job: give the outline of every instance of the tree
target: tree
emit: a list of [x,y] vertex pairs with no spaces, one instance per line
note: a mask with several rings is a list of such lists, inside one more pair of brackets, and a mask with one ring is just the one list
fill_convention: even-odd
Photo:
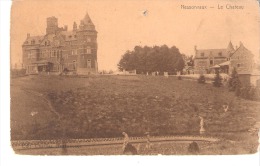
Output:
[[158,46],[150,47],[146,46],[142,47],[140,46],[136,46],[133,51],[129,51],[129,50],[123,55],[118,64],[118,68],[120,71],[127,70],[132,70],[136,69],[137,73],[158,72],[172,72],[181,71],[184,67],[185,63],[184,59],[185,55],[180,53],[178,48],[174,46],[170,48],[166,45],[162,45],[164,46]]
[[239,89],[241,85],[241,82],[240,82],[238,74],[235,68],[232,70],[232,72],[231,77],[228,82],[228,86],[230,91],[237,91],[238,87]]
[[213,85],[216,87],[218,87],[222,86],[222,78],[221,77],[218,69],[216,69],[216,74],[213,81]]

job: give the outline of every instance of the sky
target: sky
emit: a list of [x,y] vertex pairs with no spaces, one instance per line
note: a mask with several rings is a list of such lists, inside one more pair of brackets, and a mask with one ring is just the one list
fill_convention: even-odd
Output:
[[[187,55],[194,55],[194,46],[196,45],[197,49],[218,48],[226,48],[230,40],[234,46],[239,46],[240,41],[255,55],[259,55],[260,38],[259,27],[260,27],[259,16],[260,14],[257,0],[202,0],[200,1],[194,0],[116,0],[38,0],[15,0],[12,5],[11,18],[11,64],[22,63],[22,44],[25,40],[28,32],[33,36],[45,34],[46,22],[47,17],[54,16],[58,18],[58,22],[60,27],[68,24],[68,30],[72,30],[73,22],[79,24],[87,12],[95,25],[98,32],[98,36],[97,40],[98,46],[98,64],[99,70],[117,70],[117,64],[124,53],[128,50],[132,50],[136,45],[143,46],[165,45],[178,47],[180,52]],[[181,9],[181,5],[205,5],[209,7],[205,10],[193,9]],[[233,10],[224,8],[229,4],[234,5],[244,6],[244,10]],[[218,9],[218,5],[225,6],[222,10]],[[142,12],[147,11],[145,15]],[[209,8],[211,6],[215,8]]]

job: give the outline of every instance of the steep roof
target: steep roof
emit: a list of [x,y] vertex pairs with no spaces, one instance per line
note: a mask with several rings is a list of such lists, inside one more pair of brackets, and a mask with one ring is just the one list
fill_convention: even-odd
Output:
[[230,54],[232,54],[235,50],[232,43],[231,42],[230,40],[228,47],[227,48],[227,52]]
[[91,19],[90,18],[88,13],[86,13],[85,17],[81,20],[83,23],[87,25],[87,24],[91,24],[94,25]]
[[95,26],[89,16],[87,12],[85,16],[81,21],[79,26],[79,30],[86,30],[95,31]]
[[232,43],[230,42],[232,41],[230,41],[227,48],[217,49],[196,49],[195,56],[195,58],[213,58],[230,57],[230,56],[235,50]]
[[41,43],[44,38],[44,36],[29,36],[31,37],[27,37],[23,44],[24,45],[37,45]]
[[241,42],[240,45],[238,49],[236,50],[235,51],[231,56],[231,58],[244,57],[248,57],[252,58],[254,55],[250,52],[252,51],[249,51]]
[[77,40],[76,32],[74,31],[61,31],[63,32],[59,33],[65,37],[65,41],[68,41]]
[[226,49],[198,49],[196,52],[195,58],[208,58],[223,57],[227,57],[228,55]]

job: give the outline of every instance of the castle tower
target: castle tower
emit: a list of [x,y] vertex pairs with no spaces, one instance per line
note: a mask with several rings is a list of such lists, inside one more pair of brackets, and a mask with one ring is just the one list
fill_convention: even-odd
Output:
[[77,38],[79,45],[80,50],[79,53],[77,61],[78,62],[77,69],[77,73],[80,74],[94,74],[98,72],[97,59],[97,31],[95,30],[95,26],[89,16],[87,12],[85,16],[81,21],[79,27],[76,32],[77,34]]
[[47,23],[46,34],[54,34],[58,29],[58,19],[57,18],[53,16],[54,17],[48,17],[47,19]]

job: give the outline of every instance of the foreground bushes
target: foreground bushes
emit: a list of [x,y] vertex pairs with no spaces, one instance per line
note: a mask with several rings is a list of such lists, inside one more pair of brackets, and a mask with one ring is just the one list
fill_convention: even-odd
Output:
[[200,75],[200,77],[198,79],[198,83],[204,84],[206,81],[206,80],[204,75]]
[[235,92],[236,96],[238,96],[245,99],[249,100],[260,101],[260,87],[246,86],[248,87],[237,87]]
[[26,69],[12,69],[11,72],[11,77],[16,77],[25,76],[26,74]]

